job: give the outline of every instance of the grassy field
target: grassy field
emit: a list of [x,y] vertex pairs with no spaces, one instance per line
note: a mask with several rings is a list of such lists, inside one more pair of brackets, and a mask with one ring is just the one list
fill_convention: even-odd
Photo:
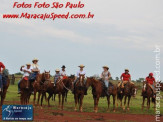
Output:
[[[138,90],[136,97],[131,99],[130,107],[130,111],[124,111],[119,107],[117,108],[116,113],[121,113],[126,114],[124,113],[137,114],[154,114],[153,104],[151,102],[151,107],[149,111],[148,112],[146,108],[145,107],[144,111],[141,110],[142,98],[141,94],[141,90]],[[14,100],[15,101],[20,101],[20,95],[17,94],[17,83],[16,81],[15,85],[10,85],[9,87],[5,101],[9,101],[13,104],[15,104]],[[93,112],[93,105],[94,103],[91,91],[91,87],[88,91],[88,95],[84,97],[83,111],[86,112]],[[68,94],[68,100],[65,104],[64,110],[69,111],[73,111],[74,109],[74,100],[73,95],[70,91]],[[101,98],[99,102],[99,112],[106,112],[107,110],[107,102],[106,98]],[[56,101],[50,101],[51,105],[52,105],[52,109],[57,109],[58,103],[58,97],[56,97]],[[111,96],[111,100],[110,111],[112,114],[113,110],[112,112],[113,107],[112,102],[112,98]],[[163,99],[161,99],[161,113],[163,113],[163,107],[162,109],[163,103]],[[32,104],[33,96],[34,95],[32,95],[30,100]],[[47,104],[44,99],[44,105],[48,105]],[[135,85],[138,85],[140,88],[141,83],[137,84]],[[163,96],[163,92],[161,92],[162,97]],[[146,106],[146,102],[145,105]]]

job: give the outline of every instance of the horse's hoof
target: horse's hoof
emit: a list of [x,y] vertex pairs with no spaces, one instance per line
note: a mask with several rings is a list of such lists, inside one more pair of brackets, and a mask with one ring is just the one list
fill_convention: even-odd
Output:
[[97,113],[97,110],[94,112]]

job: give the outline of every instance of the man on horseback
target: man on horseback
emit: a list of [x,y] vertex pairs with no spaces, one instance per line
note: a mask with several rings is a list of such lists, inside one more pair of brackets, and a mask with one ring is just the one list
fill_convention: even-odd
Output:
[[125,87],[123,86],[129,82],[132,84],[133,84],[135,83],[131,82],[131,75],[129,73],[129,69],[125,69],[125,70],[124,74],[123,72],[120,78],[122,82],[121,81],[118,85],[118,87],[122,86],[120,87],[123,88]]
[[31,70],[32,72],[29,77],[29,81],[35,81],[38,73],[40,72],[39,68],[38,63],[39,60],[36,58],[35,58],[32,60],[33,64],[31,66]]
[[31,64],[27,63],[29,64],[26,64],[26,68],[25,66],[21,66],[20,71],[24,72],[24,74],[22,78],[18,83],[18,93],[19,95],[21,91],[20,90],[20,83],[22,80],[23,79],[28,80],[28,78],[31,73]]
[[3,80],[2,77],[4,69],[5,71],[5,66],[1,61],[0,63],[0,93],[2,91],[3,85]]
[[[82,65],[77,66],[81,69],[77,72],[77,76],[74,82],[74,89],[75,89],[76,82],[79,80],[80,75],[84,75],[85,77],[86,74],[84,70],[84,68],[85,66],[81,64]],[[85,89],[85,95],[87,95],[87,89]],[[85,85],[86,81],[84,78],[84,83]],[[74,90],[73,91],[74,94]]]
[[62,68],[61,73],[60,71],[61,77],[61,79],[66,79],[67,78],[65,68],[66,68],[64,64],[61,68]]
[[60,70],[58,69],[55,70],[56,74],[54,76],[54,87],[56,84],[61,78]]
[[111,75],[109,71],[108,72],[109,68],[108,66],[103,66],[103,70],[104,70],[101,75],[102,80],[104,81],[106,89],[105,87],[105,91],[108,96],[109,96],[108,90],[109,86],[109,80],[111,76]]
[[149,73],[149,76],[146,77],[146,81],[152,90],[153,92],[153,96],[154,98],[156,93],[155,90],[155,78],[153,77],[153,73]]

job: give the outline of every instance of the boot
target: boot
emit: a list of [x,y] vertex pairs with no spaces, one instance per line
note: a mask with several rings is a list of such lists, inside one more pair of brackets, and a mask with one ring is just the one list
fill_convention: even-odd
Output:
[[108,88],[105,88],[105,92],[108,97],[110,95],[108,91]]

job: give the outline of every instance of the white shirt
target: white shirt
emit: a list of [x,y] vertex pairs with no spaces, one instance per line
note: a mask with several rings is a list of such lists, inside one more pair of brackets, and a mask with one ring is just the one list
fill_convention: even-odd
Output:
[[39,69],[39,68],[38,64],[32,64],[31,67],[32,71],[34,69]]
[[[31,72],[31,68],[27,69],[27,67],[23,67],[25,68],[22,68],[22,70],[24,73],[23,77],[29,76],[31,74],[29,72],[30,72]],[[26,71],[24,71],[25,69]],[[28,73],[27,71],[28,71],[29,71]]]
[[62,69],[60,73],[62,76],[66,76],[66,71],[62,71]]
[[77,77],[79,77],[79,74],[84,75],[86,74],[84,70],[82,71],[79,70],[77,73]]

